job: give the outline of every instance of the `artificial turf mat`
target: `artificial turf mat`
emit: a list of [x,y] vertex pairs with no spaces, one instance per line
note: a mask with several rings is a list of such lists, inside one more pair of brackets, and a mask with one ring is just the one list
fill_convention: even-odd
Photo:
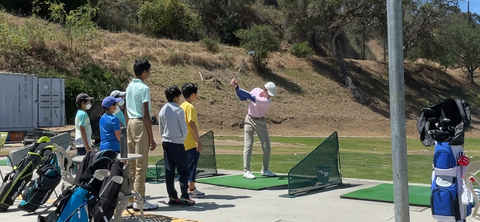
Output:
[[0,166],[7,166],[7,159],[2,159],[4,160],[0,160]]
[[[394,203],[393,186],[393,184],[380,184],[380,185],[351,192],[340,196],[342,198],[354,199],[376,201]],[[409,199],[410,205],[415,206],[423,206],[430,207],[430,202],[431,188],[426,186],[417,186],[409,185]]]
[[260,173],[253,173],[257,178],[253,180],[244,179],[243,174],[237,175],[222,176],[202,179],[197,179],[195,182],[215,185],[231,187],[247,189],[258,190],[274,187],[283,186],[288,186],[288,176],[277,175],[277,177],[265,177],[260,175]]

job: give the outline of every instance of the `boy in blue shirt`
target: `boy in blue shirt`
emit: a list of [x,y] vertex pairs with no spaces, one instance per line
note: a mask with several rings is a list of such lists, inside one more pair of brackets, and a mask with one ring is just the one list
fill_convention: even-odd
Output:
[[118,112],[117,105],[121,98],[107,97],[102,101],[102,105],[105,111],[100,120],[100,137],[101,135],[100,151],[107,150],[113,150],[119,153],[120,151],[120,143],[121,131],[120,122],[118,118],[114,116],[115,112]]

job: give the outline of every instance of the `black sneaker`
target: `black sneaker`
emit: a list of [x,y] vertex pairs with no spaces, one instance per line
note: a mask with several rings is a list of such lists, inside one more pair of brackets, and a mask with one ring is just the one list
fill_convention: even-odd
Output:
[[182,205],[186,205],[190,206],[195,205],[195,201],[191,200],[192,199],[181,198],[180,200]]
[[178,205],[182,204],[182,203],[181,199],[177,198],[171,198],[170,196],[168,204],[171,205]]

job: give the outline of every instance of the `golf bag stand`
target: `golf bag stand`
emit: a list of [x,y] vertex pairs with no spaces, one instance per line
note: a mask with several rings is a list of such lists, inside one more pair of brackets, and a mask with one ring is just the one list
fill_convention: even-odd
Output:
[[473,195],[462,195],[466,192],[470,192],[466,187],[463,176],[467,170],[469,160],[464,154],[464,132],[470,124],[471,119],[470,112],[470,105],[466,102],[462,100],[446,99],[440,99],[438,104],[422,109],[422,113],[417,123],[417,127],[420,134],[420,139],[424,146],[435,146],[434,153],[430,204],[431,202],[432,217],[440,222],[465,222],[467,216],[471,215],[472,204],[472,200],[464,197],[470,197]]

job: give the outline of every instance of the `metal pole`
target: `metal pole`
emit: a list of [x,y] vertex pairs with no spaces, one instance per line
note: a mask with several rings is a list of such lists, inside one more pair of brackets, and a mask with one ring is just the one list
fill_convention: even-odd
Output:
[[395,220],[397,222],[410,222],[409,207],[408,178],[407,165],[406,138],[405,102],[404,79],[403,37],[402,8],[402,0],[387,0],[388,39],[389,73],[389,86],[390,108],[391,130],[392,154],[393,181]]

